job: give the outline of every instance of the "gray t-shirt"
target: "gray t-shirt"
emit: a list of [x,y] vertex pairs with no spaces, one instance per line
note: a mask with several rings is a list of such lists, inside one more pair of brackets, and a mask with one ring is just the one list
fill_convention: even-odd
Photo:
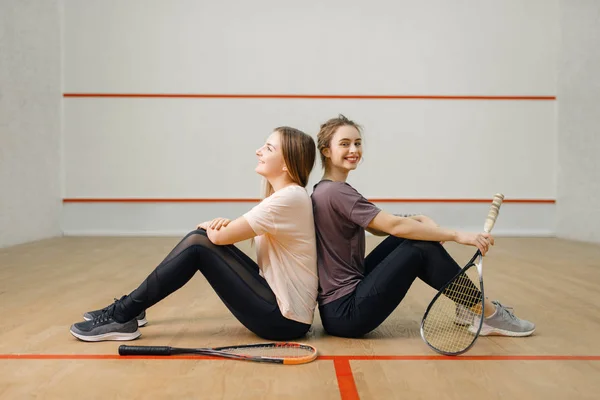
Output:
[[317,259],[319,279],[319,304],[326,304],[342,297],[352,292],[364,276],[365,240],[365,229],[373,219],[381,210],[367,200],[351,186],[344,182],[338,182],[323,180],[315,185],[311,196],[313,207],[317,245]]

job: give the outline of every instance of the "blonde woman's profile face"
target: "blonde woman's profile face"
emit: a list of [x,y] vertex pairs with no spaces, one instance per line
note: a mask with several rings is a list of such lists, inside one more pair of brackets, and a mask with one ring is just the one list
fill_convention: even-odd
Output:
[[255,151],[258,158],[258,163],[255,169],[255,171],[266,178],[275,177],[281,174],[285,173],[285,162],[282,154],[280,135],[276,130],[267,139],[264,145]]

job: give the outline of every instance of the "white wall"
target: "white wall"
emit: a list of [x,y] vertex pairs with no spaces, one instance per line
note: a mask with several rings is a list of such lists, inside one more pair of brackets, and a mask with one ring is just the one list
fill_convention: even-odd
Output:
[[[282,94],[555,96],[558,25],[558,2],[542,0],[479,1],[410,0],[336,1],[277,1],[273,0],[204,2],[196,1],[64,1],[64,92],[69,93],[224,94]],[[556,199],[556,103],[551,100],[397,100],[155,98],[69,97],[64,100],[65,181],[64,198],[257,198],[260,179],[254,174],[254,151],[277,125],[290,125],[316,135],[319,124],[341,112],[365,126],[365,160],[349,181],[369,198],[416,198],[457,199],[488,198],[501,191],[510,199]],[[219,215],[236,217],[253,203],[65,203],[63,228],[66,234],[182,233],[198,222]],[[507,204],[497,228],[508,234],[554,233],[555,204]],[[481,203],[387,203],[381,205],[395,213],[416,208],[446,225],[480,229]],[[316,168],[310,184],[317,180],[321,170]]]
[[60,2],[48,0],[2,0],[0,4],[0,247],[36,240],[61,234],[60,137],[61,76],[60,29]]
[[571,239],[594,242],[600,242],[600,56],[600,2],[593,0],[574,0],[560,2],[560,17],[561,33],[558,82],[558,154],[559,168],[558,172],[557,227],[558,236]]

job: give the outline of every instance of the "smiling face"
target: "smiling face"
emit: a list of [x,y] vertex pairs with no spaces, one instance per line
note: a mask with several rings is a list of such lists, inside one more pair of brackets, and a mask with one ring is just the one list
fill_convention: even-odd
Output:
[[263,146],[256,150],[256,154],[258,158],[258,163],[255,169],[256,172],[268,179],[272,179],[282,175],[282,174],[286,174],[286,167],[283,155],[281,143],[280,133],[275,130],[268,138],[266,142]]
[[339,127],[335,132],[330,142],[328,147],[322,150],[323,154],[326,158],[327,162],[327,168],[332,168],[348,172],[357,168],[358,164],[362,157],[362,139],[359,131],[353,126],[349,125],[345,125]]

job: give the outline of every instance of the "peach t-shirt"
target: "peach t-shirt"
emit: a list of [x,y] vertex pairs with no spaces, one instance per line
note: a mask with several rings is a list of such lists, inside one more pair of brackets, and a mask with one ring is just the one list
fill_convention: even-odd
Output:
[[249,211],[243,215],[256,234],[257,259],[261,274],[266,280],[276,297],[282,315],[289,319],[308,324],[312,324],[317,301],[318,285],[316,243],[312,204],[311,200],[305,188],[297,185],[291,185],[275,192]]

